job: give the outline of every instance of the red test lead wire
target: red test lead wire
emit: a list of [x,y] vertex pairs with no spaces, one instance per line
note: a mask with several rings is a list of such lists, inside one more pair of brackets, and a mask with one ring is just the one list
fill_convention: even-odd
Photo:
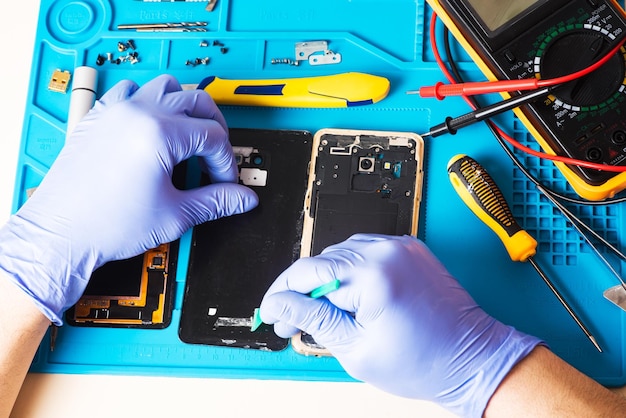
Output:
[[438,83],[434,86],[424,86],[419,89],[420,96],[424,98],[436,98],[442,101],[445,97],[452,96],[469,96],[493,93],[497,93],[530,90],[566,83],[587,75],[599,68],[611,59],[622,47],[622,43],[615,47],[601,59],[590,66],[574,73],[552,79],[541,80],[536,78],[530,79],[489,81],[481,82],[473,82],[450,84]]
[[424,98],[436,98],[442,101],[445,97],[452,96],[469,96],[493,93],[497,93],[521,90],[530,90],[538,88],[539,79],[524,79],[522,80],[501,81],[493,82],[472,82],[453,84],[446,84],[439,82],[433,86],[424,86],[419,89],[420,96]]

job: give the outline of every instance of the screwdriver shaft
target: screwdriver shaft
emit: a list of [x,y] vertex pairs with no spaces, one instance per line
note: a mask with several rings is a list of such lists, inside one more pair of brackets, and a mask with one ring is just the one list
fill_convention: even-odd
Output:
[[585,326],[580,319],[565,300],[558,290],[553,284],[546,274],[536,262],[533,257],[529,257],[527,260],[534,268],[547,285],[570,315],[599,352],[603,352],[603,351],[597,342],[595,338]]

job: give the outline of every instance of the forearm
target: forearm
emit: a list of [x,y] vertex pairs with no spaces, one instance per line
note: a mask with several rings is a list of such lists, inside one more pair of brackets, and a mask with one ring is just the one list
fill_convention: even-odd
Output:
[[51,321],[46,318],[26,295],[5,277],[3,272],[0,272],[0,418],[8,417],[36,351]]
[[484,414],[485,418],[500,417],[512,418],[517,417],[611,417],[622,416],[626,410],[626,398],[614,393],[583,374],[549,351],[546,347],[540,346],[513,368],[497,389],[488,404]]

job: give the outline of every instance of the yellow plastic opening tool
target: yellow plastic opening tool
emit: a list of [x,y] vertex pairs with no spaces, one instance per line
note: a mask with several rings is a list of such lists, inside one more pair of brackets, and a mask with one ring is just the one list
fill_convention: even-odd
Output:
[[388,95],[390,88],[390,83],[388,79],[380,76],[357,72],[349,72],[332,75],[298,78],[254,80],[244,80],[224,79],[214,76],[207,77],[197,85],[183,85],[184,90],[197,88],[206,91],[218,105],[314,108],[336,108],[360,106],[376,103],[383,99]]
[[475,160],[467,155],[460,154],[453,157],[448,164],[448,171],[450,180],[455,190],[473,213],[496,233],[503,243],[513,261],[528,261],[534,268],[563,306],[599,352],[603,351],[595,339],[550,280],[533,258],[536,253],[537,241],[516,222],[502,193],[487,171]]

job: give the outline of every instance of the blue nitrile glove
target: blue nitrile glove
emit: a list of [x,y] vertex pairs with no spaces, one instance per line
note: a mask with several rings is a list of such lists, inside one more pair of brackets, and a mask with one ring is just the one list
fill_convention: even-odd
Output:
[[[31,296],[42,312],[56,324],[62,324],[62,313],[80,298],[94,269],[111,260],[129,258],[176,239],[192,226],[206,221],[252,209],[259,202],[256,193],[244,186],[237,184],[237,167],[228,138],[225,120],[212,99],[203,90],[182,91],[179,83],[170,76],[160,76],[141,87],[130,81],[122,81],[106,92],[76,127],[43,181],[31,197],[0,231],[0,270]],[[196,155],[215,184],[192,190],[178,190],[173,185],[171,179],[174,165]]]
[[[538,339],[521,333],[487,315],[427,248],[422,242],[410,237],[395,237],[361,234],[326,249],[319,256],[300,259],[280,275],[265,295],[260,308],[261,317],[265,323],[274,323],[275,332],[282,337],[289,337],[302,330],[312,335],[317,342],[327,347],[350,375],[386,391],[400,396],[433,401],[463,417],[480,417],[494,391],[510,369],[540,343]],[[342,282],[339,289],[318,300],[306,296],[310,291],[335,278]]]

